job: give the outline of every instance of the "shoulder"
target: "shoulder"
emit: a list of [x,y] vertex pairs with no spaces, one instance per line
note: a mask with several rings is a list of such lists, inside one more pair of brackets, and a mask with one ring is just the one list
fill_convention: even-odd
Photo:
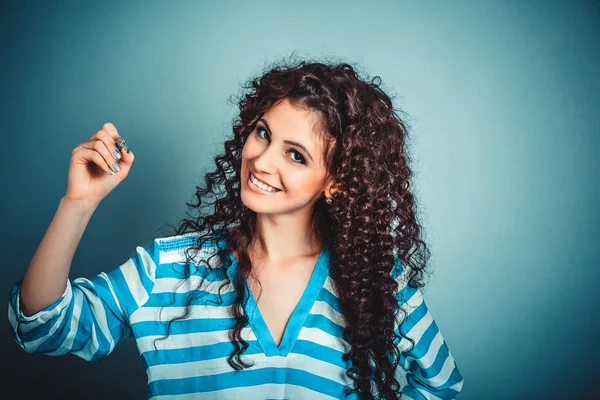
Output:
[[210,259],[210,264],[212,267],[217,266],[214,260],[218,260],[218,257],[211,257],[224,249],[224,244],[220,243],[220,251],[215,238],[211,238],[203,243],[199,250],[200,240],[200,232],[192,232],[185,234],[155,238],[152,245],[148,248],[156,261],[157,265],[177,263],[183,263],[192,262],[197,265]]
[[399,281],[406,277],[407,271],[404,266],[397,253],[398,252],[394,252],[394,266],[391,273],[393,279],[397,281]]
[[411,269],[405,266],[403,263],[396,252],[394,255],[394,266],[391,275],[396,282],[395,296],[399,304],[403,304],[412,298],[417,299],[417,296],[421,295],[421,290],[409,284]]

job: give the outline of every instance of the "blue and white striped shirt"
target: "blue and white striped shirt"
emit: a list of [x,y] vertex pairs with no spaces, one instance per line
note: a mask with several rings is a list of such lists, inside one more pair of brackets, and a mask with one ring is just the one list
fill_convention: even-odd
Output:
[[[136,247],[136,254],[118,268],[108,273],[103,272],[91,279],[81,278],[67,281],[66,290],[60,299],[32,316],[23,316],[19,301],[21,280],[13,285],[9,299],[8,317],[13,338],[26,352],[59,355],[70,353],[89,361],[98,362],[110,354],[121,340],[133,336],[145,365],[148,379],[147,398],[152,399],[309,399],[313,400],[346,398],[343,393],[344,385],[355,386],[346,373],[352,362],[341,359],[350,346],[342,337],[344,322],[329,269],[330,250],[324,245],[306,288],[288,322],[280,346],[276,345],[248,287],[243,308],[251,325],[242,329],[241,335],[250,345],[240,358],[253,367],[235,371],[226,360],[234,349],[227,332],[236,324],[230,310],[236,294],[231,282],[221,289],[222,303],[217,305],[219,288],[225,280],[224,268],[208,269],[206,259],[217,251],[215,241],[206,243],[189,264],[192,269],[191,277],[182,284],[186,256],[184,249],[197,243],[197,232],[155,239],[150,247]],[[403,388],[401,399],[453,399],[462,388],[463,380],[445,341],[425,304],[420,290],[407,286],[401,263],[392,275],[399,284],[398,300],[400,306],[409,313],[402,327],[403,334],[412,337],[416,344],[411,351],[405,351],[410,344],[404,337],[398,344],[403,354],[396,376]],[[201,285],[203,295],[191,305],[191,313],[185,319],[172,322],[168,339],[156,341],[156,352],[152,341],[167,334],[167,321],[184,314],[187,296]],[[233,281],[237,264],[234,256],[230,254],[232,264],[226,274]],[[211,267],[219,267],[216,255],[209,261]]]

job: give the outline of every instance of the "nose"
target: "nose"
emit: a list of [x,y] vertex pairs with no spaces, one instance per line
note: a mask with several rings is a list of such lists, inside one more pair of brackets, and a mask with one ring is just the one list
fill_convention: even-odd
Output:
[[253,164],[257,171],[262,173],[272,175],[277,169],[277,157],[279,154],[279,150],[274,147],[276,146],[270,145],[259,155],[255,159]]

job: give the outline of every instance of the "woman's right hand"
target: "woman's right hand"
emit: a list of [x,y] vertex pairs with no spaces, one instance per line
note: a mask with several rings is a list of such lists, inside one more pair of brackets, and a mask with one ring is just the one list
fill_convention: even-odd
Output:
[[[77,201],[83,200],[98,204],[127,176],[134,161],[134,155],[132,151],[127,152],[127,144],[119,152],[116,145],[116,139],[120,137],[118,131],[112,123],[106,122],[101,129],[91,136],[89,140],[78,145],[72,152],[68,174],[68,182],[66,198]],[[112,165],[115,161],[122,171],[117,171]],[[121,157],[120,159],[112,152],[116,150]],[[112,176],[109,171],[115,172]]]

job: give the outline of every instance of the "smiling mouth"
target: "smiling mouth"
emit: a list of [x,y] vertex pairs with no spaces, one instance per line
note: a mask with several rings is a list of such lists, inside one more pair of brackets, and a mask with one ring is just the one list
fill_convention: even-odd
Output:
[[[257,188],[266,193],[273,193],[280,192],[281,190],[277,188],[271,186],[262,182],[257,178],[249,170],[248,178],[248,182],[255,186]],[[261,188],[252,181],[252,177],[253,178],[260,183],[267,186],[266,190]]]

